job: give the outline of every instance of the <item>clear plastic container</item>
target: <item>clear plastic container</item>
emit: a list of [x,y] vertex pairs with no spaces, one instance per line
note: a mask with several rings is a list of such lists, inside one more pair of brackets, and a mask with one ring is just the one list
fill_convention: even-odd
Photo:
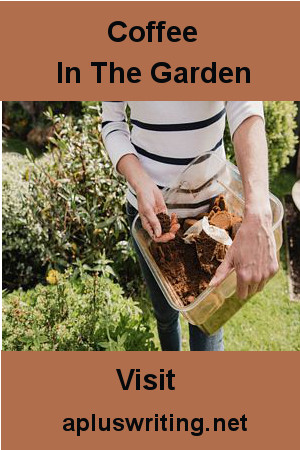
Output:
[[[244,203],[242,181],[237,167],[223,158],[210,151],[197,158],[184,170],[180,176],[170,187],[162,190],[169,213],[174,212],[181,218],[192,217],[208,210],[207,199],[212,198],[222,193],[225,197],[229,211],[243,217]],[[143,256],[171,307],[182,313],[191,324],[196,325],[208,335],[213,334],[239,310],[248,299],[240,301],[235,294],[236,290],[236,275],[234,269],[228,276],[217,288],[207,287],[189,306],[184,306],[181,300],[174,290],[169,281],[165,278],[150,252],[150,236],[143,230],[139,216],[134,219],[132,227],[133,236]],[[269,196],[273,219],[273,230],[279,259],[279,250],[282,244],[282,228],[283,208],[281,203],[271,192]],[[191,203],[194,208],[190,208]]]

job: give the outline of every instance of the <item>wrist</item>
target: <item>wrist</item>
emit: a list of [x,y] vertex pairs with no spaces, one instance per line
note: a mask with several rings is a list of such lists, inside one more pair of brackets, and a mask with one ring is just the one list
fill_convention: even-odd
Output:
[[146,190],[147,191],[150,189],[155,185],[152,179],[145,173],[140,176],[136,177],[135,178],[132,184],[130,183],[132,187],[136,193],[138,195]]
[[271,225],[272,223],[272,213],[270,205],[270,203],[268,202],[264,204],[262,203],[246,203],[245,207],[244,216],[244,220],[250,220],[255,223],[260,224],[264,224]]

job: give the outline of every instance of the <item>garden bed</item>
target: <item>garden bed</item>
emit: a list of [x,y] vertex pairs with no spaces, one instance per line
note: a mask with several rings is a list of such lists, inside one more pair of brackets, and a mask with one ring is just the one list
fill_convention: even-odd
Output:
[[285,220],[285,232],[286,244],[287,262],[288,270],[290,281],[290,294],[291,300],[295,300],[300,301],[300,238],[299,240],[300,232],[300,213],[294,203],[291,195],[286,195],[284,198]]

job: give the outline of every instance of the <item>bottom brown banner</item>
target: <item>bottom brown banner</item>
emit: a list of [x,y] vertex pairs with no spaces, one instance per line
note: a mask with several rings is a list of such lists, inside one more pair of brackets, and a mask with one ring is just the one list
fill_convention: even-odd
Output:
[[297,445],[299,424],[299,353],[258,352],[254,353],[130,352],[2,352],[2,450],[23,448],[38,449],[94,449],[106,446],[113,449],[120,447],[141,449],[164,448],[180,449],[184,447],[214,449],[220,446],[231,449],[270,448],[274,450],[289,446],[293,448]]

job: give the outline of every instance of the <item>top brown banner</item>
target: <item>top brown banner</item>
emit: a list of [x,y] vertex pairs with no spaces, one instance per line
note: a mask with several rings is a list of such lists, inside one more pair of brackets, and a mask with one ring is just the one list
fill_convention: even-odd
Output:
[[[299,30],[300,2],[0,2],[0,34],[1,44],[0,99],[5,100],[118,100],[124,98],[135,100],[216,100],[220,98],[234,100],[291,100],[299,97]],[[114,84],[110,78],[112,65],[123,68],[114,72]],[[108,34],[109,25],[118,22],[112,28],[112,40]],[[99,80],[100,66],[92,63],[107,63],[101,67],[101,84]],[[124,69],[124,82],[120,83],[120,74]],[[67,68],[78,67],[69,73]],[[69,74],[70,83],[66,82]]]

